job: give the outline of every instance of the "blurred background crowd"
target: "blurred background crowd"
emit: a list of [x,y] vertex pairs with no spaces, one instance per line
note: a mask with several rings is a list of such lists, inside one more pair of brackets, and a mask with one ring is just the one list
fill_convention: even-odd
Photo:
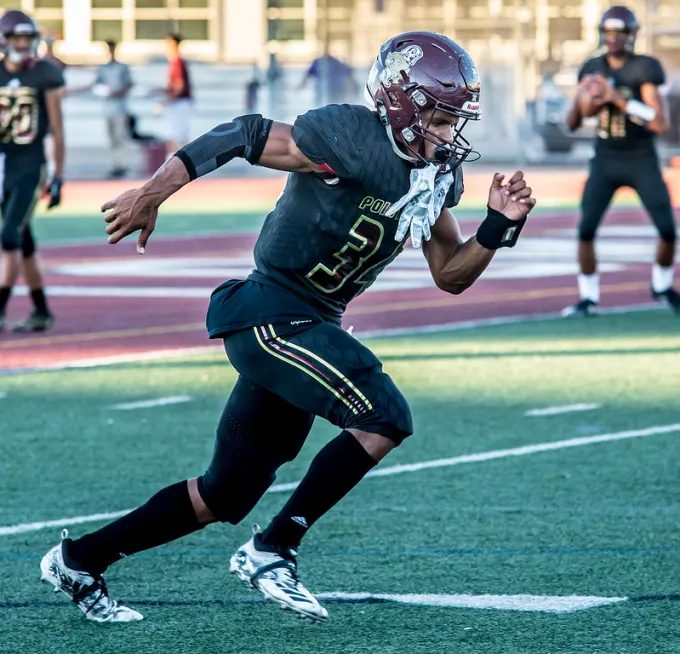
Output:
[[[255,111],[287,122],[309,108],[330,102],[363,102],[363,82],[381,43],[395,33],[419,29],[439,31],[456,40],[472,54],[482,74],[482,122],[469,126],[467,134],[487,163],[516,161],[582,165],[589,155],[592,124],[572,135],[564,128],[564,117],[575,88],[577,68],[597,47],[597,21],[609,2],[595,0],[0,0],[0,6],[22,9],[34,17],[43,31],[42,54],[62,63],[67,84],[64,101],[67,154],[66,179],[92,179],[141,176],[154,171],[169,150],[236,115]],[[662,89],[672,127],[659,144],[665,164],[680,153],[680,2],[676,0],[632,0],[628,3],[642,22],[636,50],[659,57],[666,70],[667,82]],[[238,161],[221,174],[263,174]]]

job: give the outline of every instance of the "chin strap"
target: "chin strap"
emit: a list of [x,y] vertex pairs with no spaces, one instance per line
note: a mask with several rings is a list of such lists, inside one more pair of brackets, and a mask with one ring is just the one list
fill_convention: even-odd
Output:
[[412,163],[417,163],[418,159],[411,157],[403,152],[396,143],[392,132],[389,118],[387,111],[382,101],[379,100],[376,105],[380,121],[385,130],[394,152],[401,158]]

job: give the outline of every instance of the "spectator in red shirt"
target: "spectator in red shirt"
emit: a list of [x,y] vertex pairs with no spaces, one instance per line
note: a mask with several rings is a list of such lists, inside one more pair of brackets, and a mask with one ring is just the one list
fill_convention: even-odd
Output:
[[169,34],[166,40],[166,55],[169,64],[167,84],[165,88],[166,102],[165,107],[166,127],[167,131],[166,142],[166,151],[168,155],[172,155],[180,148],[188,143],[190,139],[189,130],[189,125],[193,99],[190,79],[187,64],[181,56],[179,45],[182,38],[177,34]]

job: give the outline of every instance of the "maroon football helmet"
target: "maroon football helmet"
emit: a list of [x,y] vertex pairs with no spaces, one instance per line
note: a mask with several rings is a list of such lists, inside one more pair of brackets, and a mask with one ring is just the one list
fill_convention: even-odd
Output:
[[599,43],[600,47],[605,46],[610,54],[615,55],[622,55],[628,52],[633,52],[636,36],[639,29],[639,23],[634,13],[628,8],[624,6],[612,6],[604,12],[599,22],[598,29],[600,38]]
[[[397,155],[409,161],[429,163],[424,156],[424,140],[436,143],[435,155],[438,165],[455,168],[473,153],[472,147],[461,133],[468,120],[479,120],[481,115],[479,102],[480,82],[477,69],[471,57],[462,47],[443,35],[422,31],[401,34],[384,43],[370,72],[366,88],[367,100],[374,104]],[[421,121],[421,111],[435,109],[460,117],[458,123],[452,130],[452,142],[443,141]]]
[[[25,63],[33,59],[37,56],[37,51],[40,41],[40,31],[34,20],[24,12],[17,10],[9,10],[4,13],[0,19],[0,47],[10,61],[17,63]],[[12,37],[21,36],[28,37],[30,43],[25,47],[17,47],[8,40]]]

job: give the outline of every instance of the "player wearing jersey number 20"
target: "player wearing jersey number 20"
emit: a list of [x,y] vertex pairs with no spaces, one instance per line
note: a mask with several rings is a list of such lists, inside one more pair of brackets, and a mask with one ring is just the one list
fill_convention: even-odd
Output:
[[[0,332],[4,326],[6,310],[13,289],[22,273],[31,293],[34,309],[28,317],[14,327],[17,332],[47,331],[53,325],[53,317],[48,307],[43,286],[43,277],[38,260],[37,249],[31,226],[31,218],[40,195],[48,196],[48,209],[60,204],[64,155],[64,137],[61,107],[61,90],[65,84],[61,70],[50,61],[37,59],[37,50],[40,40],[40,30],[31,17],[19,10],[7,10],[0,19],[0,48],[5,55],[0,62],[0,206],[2,214],[0,224],[0,246],[2,250],[2,268],[0,272]],[[45,184],[45,137],[50,128],[54,145],[54,176]]]

